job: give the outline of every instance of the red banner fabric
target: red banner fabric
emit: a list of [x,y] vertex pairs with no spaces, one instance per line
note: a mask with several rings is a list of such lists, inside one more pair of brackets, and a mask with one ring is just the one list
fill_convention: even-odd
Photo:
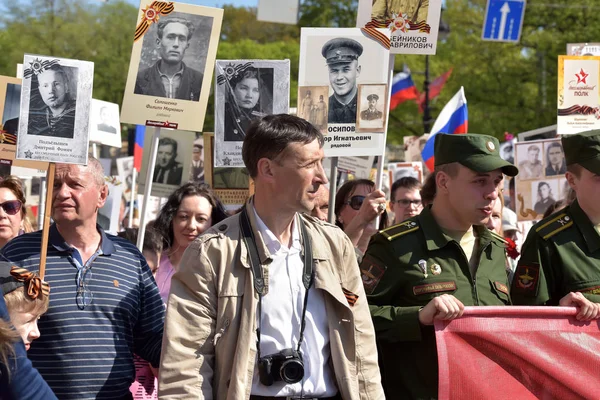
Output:
[[439,368],[439,399],[507,399],[514,400],[537,399],[600,399],[600,321],[580,322],[575,319],[576,309],[572,307],[466,307],[463,317],[452,321],[435,321]]

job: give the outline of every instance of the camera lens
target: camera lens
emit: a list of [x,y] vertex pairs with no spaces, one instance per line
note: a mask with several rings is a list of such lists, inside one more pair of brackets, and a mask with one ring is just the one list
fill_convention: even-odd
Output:
[[304,370],[303,363],[296,359],[291,359],[283,362],[280,370],[280,375],[282,380],[289,384],[297,383],[301,381],[304,375]]

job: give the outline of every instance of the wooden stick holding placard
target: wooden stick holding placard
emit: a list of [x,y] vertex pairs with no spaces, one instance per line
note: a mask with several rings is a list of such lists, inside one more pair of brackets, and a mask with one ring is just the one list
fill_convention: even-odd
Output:
[[49,231],[52,208],[52,198],[55,175],[55,162],[49,162],[46,178],[46,191],[42,233],[42,242],[41,244],[39,272],[40,279],[44,280],[47,254],[47,249],[49,237]]
[[152,139],[149,163],[146,175],[143,200],[141,210],[140,221],[138,233],[137,247],[142,253],[145,234],[146,220],[146,213],[152,187],[152,183],[155,167],[160,136],[161,128],[155,128],[154,134]]
[[[329,182],[329,190],[330,188],[329,197],[329,204],[332,205],[335,204],[335,200],[337,189],[338,162],[338,157],[331,157],[331,166]],[[328,220],[330,224],[335,224],[335,206],[330,206],[328,209]]]

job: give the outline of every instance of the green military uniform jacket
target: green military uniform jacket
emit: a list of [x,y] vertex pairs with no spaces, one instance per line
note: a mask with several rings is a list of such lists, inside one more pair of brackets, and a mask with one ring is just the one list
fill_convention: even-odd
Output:
[[[438,398],[438,377],[437,352],[433,326],[421,326],[417,312],[436,296],[443,294],[452,294],[467,306],[482,305],[498,306],[510,304],[507,276],[505,268],[505,240],[481,226],[474,226],[475,234],[479,239],[479,251],[480,257],[475,279],[471,277],[468,260],[459,243],[443,233],[432,214],[430,208],[425,208],[421,214],[376,234],[372,239],[360,267],[379,346],[380,365],[386,397],[392,399],[425,399]],[[426,264],[427,278],[419,264]]]
[[532,227],[523,246],[521,255],[512,284],[511,293],[514,304],[525,305],[558,305],[560,299],[570,292],[581,292],[591,301],[600,303],[600,236],[587,216],[575,200],[571,205],[541,221]]

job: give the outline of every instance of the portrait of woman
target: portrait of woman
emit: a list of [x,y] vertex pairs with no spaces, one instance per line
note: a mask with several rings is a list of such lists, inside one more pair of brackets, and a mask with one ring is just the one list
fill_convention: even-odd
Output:
[[229,82],[228,89],[226,93],[225,112],[225,124],[224,141],[243,141],[247,130],[253,120],[272,113],[273,103],[273,68],[259,68],[249,67],[228,78]]
[[538,182],[537,191],[537,200],[534,206],[534,210],[538,215],[543,215],[547,208],[553,205],[556,201],[553,197],[552,189],[549,183],[544,181]]

